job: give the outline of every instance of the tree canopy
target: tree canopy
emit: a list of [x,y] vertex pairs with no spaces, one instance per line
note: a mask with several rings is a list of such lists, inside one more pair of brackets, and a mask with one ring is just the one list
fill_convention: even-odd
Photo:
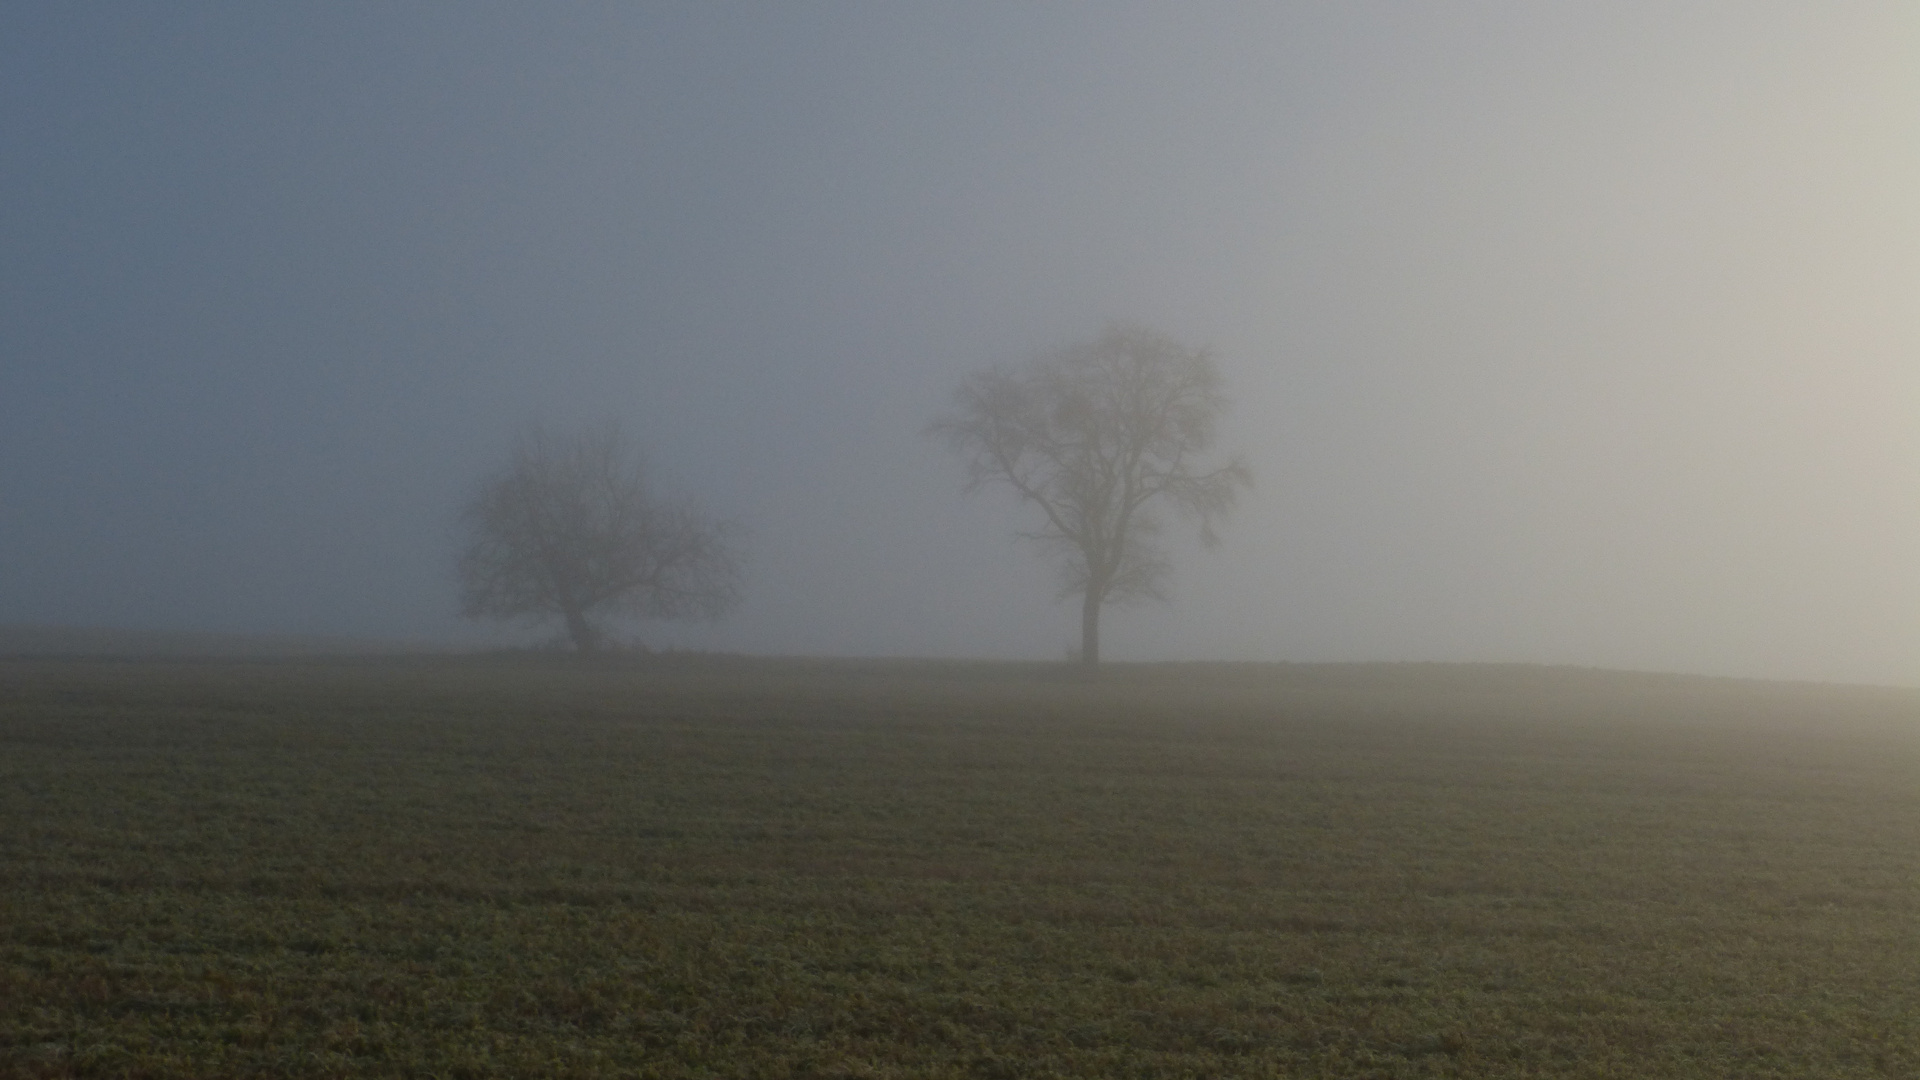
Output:
[[1164,529],[1161,508],[1197,522],[1204,543],[1217,542],[1214,526],[1232,507],[1252,476],[1241,458],[1210,466],[1201,460],[1216,440],[1219,421],[1228,404],[1216,364],[1207,349],[1189,349],[1153,329],[1116,323],[1097,338],[1037,358],[1023,365],[991,367],[968,378],[957,390],[955,408],[929,428],[964,460],[969,487],[1003,484],[1044,514],[1041,528],[1020,534],[1059,560],[1062,596],[1082,597],[1082,661],[1095,664],[1099,656],[1098,619],[1103,603],[1161,595],[1171,563],[1158,538]]
[[738,526],[711,517],[690,500],[658,497],[649,489],[641,460],[628,450],[616,426],[562,436],[534,426],[521,433],[507,466],[481,484],[462,514],[469,536],[458,566],[465,617],[560,621],[573,646],[582,654],[593,653],[604,643],[604,618],[620,615],[660,618],[717,617],[738,602],[741,561]]

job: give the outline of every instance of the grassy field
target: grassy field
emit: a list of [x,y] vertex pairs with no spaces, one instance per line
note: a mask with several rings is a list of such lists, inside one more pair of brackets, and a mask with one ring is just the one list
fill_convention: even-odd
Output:
[[548,659],[129,664],[0,663],[0,1076],[1319,1077],[1920,1077],[1920,693],[1513,667],[1137,666],[1087,676],[1048,666],[669,659],[594,667]]

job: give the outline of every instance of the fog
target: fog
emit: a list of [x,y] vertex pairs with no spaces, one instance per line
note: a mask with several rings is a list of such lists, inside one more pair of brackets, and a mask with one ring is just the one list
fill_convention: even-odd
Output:
[[160,5],[7,4],[0,31],[0,622],[474,642],[534,639],[456,617],[457,510],[524,425],[617,422],[648,450],[654,477],[752,529],[744,605],[721,622],[640,626],[653,645],[773,653],[1061,658],[1078,638],[1075,605],[1054,603],[1050,568],[1013,538],[1026,519],[1004,494],[963,492],[959,466],[922,432],[965,373],[1090,337],[1117,318],[1214,348],[1236,399],[1224,443],[1245,453],[1256,480],[1213,550],[1182,542],[1170,602],[1111,610],[1103,627],[1112,659],[1503,660],[1920,685],[1920,14],[1911,3],[1471,3],[1466,4]]

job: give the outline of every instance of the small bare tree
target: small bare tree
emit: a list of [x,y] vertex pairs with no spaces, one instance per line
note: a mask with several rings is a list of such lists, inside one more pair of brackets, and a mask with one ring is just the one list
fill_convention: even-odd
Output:
[[996,367],[974,374],[956,391],[957,407],[928,428],[965,459],[969,489],[1001,482],[1044,512],[1044,527],[1021,535],[1062,560],[1061,598],[1082,597],[1082,662],[1095,665],[1099,658],[1099,617],[1102,604],[1134,598],[1159,598],[1171,563],[1157,539],[1162,529],[1160,506],[1197,521],[1203,543],[1217,543],[1213,527],[1252,479],[1242,459],[1206,468],[1199,460],[1215,442],[1218,422],[1228,403],[1210,352],[1190,349],[1148,328],[1115,323],[1098,338],[1014,367]]
[[708,517],[691,501],[658,498],[649,491],[640,460],[628,451],[616,425],[573,435],[557,435],[535,426],[521,433],[507,467],[482,483],[462,515],[470,536],[457,566],[465,617],[561,621],[578,653],[592,654],[602,643],[601,617],[622,614],[661,618],[716,617],[737,603],[740,562],[737,526]]

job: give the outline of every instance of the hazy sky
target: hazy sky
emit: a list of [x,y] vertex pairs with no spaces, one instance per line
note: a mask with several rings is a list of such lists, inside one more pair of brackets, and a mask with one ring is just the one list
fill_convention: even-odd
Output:
[[649,450],[661,487],[692,491],[753,529],[747,604],[719,625],[648,629],[655,643],[783,653],[1061,657],[1078,639],[1074,605],[1052,603],[1049,568],[1010,537],[1023,519],[1004,496],[962,493],[960,467],[920,433],[965,372],[1087,337],[1119,317],[1216,349],[1238,399],[1229,429],[1258,483],[1213,550],[1181,547],[1171,603],[1111,611],[1107,650],[1120,658],[1515,660],[1920,684],[1920,8],[1910,2],[1389,3],[1292,3],[6,5],[0,8],[0,621],[459,639],[452,574],[457,508],[523,424],[618,421]]

